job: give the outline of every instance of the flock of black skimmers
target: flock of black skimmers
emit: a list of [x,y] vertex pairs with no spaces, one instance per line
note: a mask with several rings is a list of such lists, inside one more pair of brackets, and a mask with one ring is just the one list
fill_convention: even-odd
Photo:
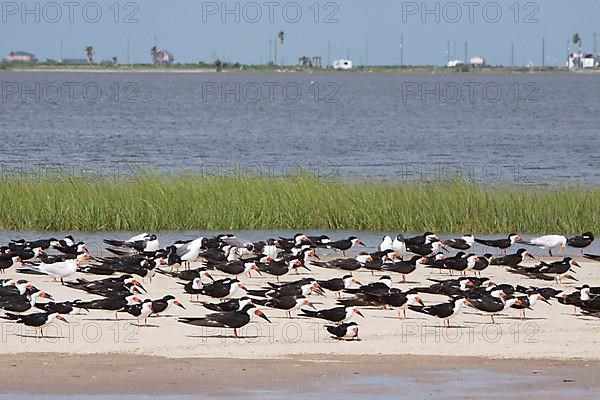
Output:
[[[230,234],[179,241],[161,249],[157,235],[144,233],[125,240],[105,240],[110,256],[100,257],[89,254],[85,243],[77,241],[70,235],[62,239],[14,240],[0,248],[0,272],[49,276],[73,290],[73,299],[54,299],[47,291],[38,289],[31,280],[0,279],[0,318],[35,328],[37,337],[43,336],[43,328],[57,320],[66,322],[66,314],[96,310],[113,313],[116,320],[124,313],[134,316],[139,326],[153,315],[159,316],[173,307],[186,308],[176,297],[186,295],[207,310],[203,316],[179,317],[179,322],[198,326],[233,329],[234,335],[254,318],[259,317],[269,322],[265,309],[284,311],[288,317],[314,318],[325,322],[324,328],[335,338],[346,340],[358,339],[359,324],[354,320],[363,316],[362,308],[388,308],[397,310],[398,318],[407,318],[407,312],[423,313],[441,319],[447,328],[463,306],[471,307],[495,321],[494,316],[510,308],[519,310],[522,317],[540,301],[549,304],[553,301],[578,308],[585,314],[600,316],[600,288],[584,284],[571,293],[542,285],[547,281],[575,280],[575,270],[581,266],[571,257],[524,266],[526,258],[534,258],[525,246],[533,246],[547,250],[561,252],[568,246],[578,249],[585,258],[600,261],[600,256],[583,253],[595,238],[590,232],[572,237],[549,235],[525,241],[515,234],[497,240],[486,240],[467,235],[457,239],[441,240],[435,233],[428,232],[414,237],[385,236],[375,253],[360,252],[356,257],[346,257],[346,252],[363,244],[357,236],[335,241],[325,235],[313,236],[298,234],[291,238],[270,239],[253,243],[245,242]],[[182,286],[179,292],[156,299],[149,298],[143,283],[159,277],[176,280]],[[427,279],[429,284],[402,289],[393,286],[397,277],[407,284],[407,277],[418,269],[438,270],[447,274],[446,279]],[[531,278],[533,285],[525,286],[495,282],[484,276],[489,266],[498,266],[510,272]],[[240,280],[253,274],[274,277],[263,286],[251,288]],[[319,296],[335,296],[338,306],[318,309],[313,300]],[[317,268],[339,271],[339,277],[326,280],[315,279],[311,276]],[[447,295],[448,301],[436,304],[424,304],[420,294]],[[363,284],[352,274],[359,270],[371,271],[374,282]],[[475,243],[496,253],[480,255],[471,252]],[[95,296],[94,300],[76,300],[78,290]],[[341,258],[320,258],[318,253],[341,252]],[[216,273],[226,277],[216,280]]]

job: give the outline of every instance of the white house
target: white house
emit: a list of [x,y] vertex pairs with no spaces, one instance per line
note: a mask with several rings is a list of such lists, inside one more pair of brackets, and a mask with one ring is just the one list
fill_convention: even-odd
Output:
[[333,68],[337,70],[350,70],[353,68],[353,64],[351,60],[339,59],[341,60],[335,60],[333,63]]
[[452,68],[465,65],[464,64],[464,62],[456,59],[457,60],[452,60],[448,61],[447,66],[447,67]]
[[19,63],[17,62],[26,63],[32,63],[37,62],[36,56],[32,54],[27,52],[21,51],[11,51],[10,53],[5,59],[6,62],[12,62]]
[[470,59],[470,65],[474,67],[480,67],[485,66],[486,63],[484,58],[482,57],[477,56]]
[[581,68],[585,69],[598,67],[599,65],[598,59],[595,58],[593,54],[577,53],[570,53],[568,58],[567,65],[569,69],[576,69]]

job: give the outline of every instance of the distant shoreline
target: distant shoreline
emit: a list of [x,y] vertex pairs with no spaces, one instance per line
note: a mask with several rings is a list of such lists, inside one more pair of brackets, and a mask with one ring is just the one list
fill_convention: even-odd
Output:
[[[366,69],[361,67],[347,71],[339,71],[331,69],[301,69],[294,67],[287,67],[277,68],[266,66],[242,66],[238,68],[224,68],[221,73],[302,73],[337,74],[354,74],[377,73],[404,74],[507,74],[556,74],[579,73],[591,74],[600,72],[600,70],[571,71],[565,68],[554,67],[550,68],[516,68],[494,67],[472,68],[452,68],[428,66],[400,67],[373,66]],[[30,66],[18,65],[14,66],[5,64],[0,72],[69,72],[92,73],[217,73],[214,67],[189,65],[157,67],[146,65],[122,66],[109,66],[105,67],[93,65],[89,66],[43,65]]]

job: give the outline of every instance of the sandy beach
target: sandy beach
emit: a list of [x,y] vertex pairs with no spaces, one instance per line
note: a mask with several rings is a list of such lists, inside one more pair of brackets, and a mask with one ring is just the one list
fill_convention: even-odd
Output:
[[[344,342],[332,339],[324,328],[327,323],[294,315],[293,319],[287,318],[284,311],[263,308],[273,324],[257,319],[240,330],[241,339],[235,339],[232,330],[198,327],[177,323],[177,316],[202,316],[209,312],[199,304],[192,302],[175,279],[159,274],[150,282],[143,282],[150,298],[155,299],[172,293],[186,306],[185,310],[175,307],[168,311],[171,315],[150,318],[147,327],[137,327],[129,314],[121,314],[121,319],[115,320],[114,313],[96,310],[67,315],[68,323],[54,323],[45,330],[46,338],[36,339],[34,330],[8,321],[0,321],[1,354],[43,353],[92,354],[130,354],[178,358],[216,358],[271,359],[318,354],[336,356],[379,355],[450,356],[559,360],[579,359],[600,360],[600,348],[597,344],[600,322],[595,318],[573,314],[573,307],[565,306],[552,299],[552,305],[537,303],[533,310],[527,310],[527,319],[521,321],[518,310],[512,309],[496,318],[497,324],[492,326],[489,316],[467,307],[453,320],[451,329],[444,329],[442,320],[409,311],[407,320],[399,319],[396,310],[362,309],[365,318],[353,317],[360,325],[360,341]],[[600,264],[579,260],[582,266],[575,274],[580,281],[561,284],[532,280],[506,272],[503,267],[490,267],[483,273],[497,283],[551,286],[570,292],[579,284],[600,285]],[[6,277],[29,278],[41,289],[53,295],[56,300],[91,299],[95,296],[63,286],[44,276],[19,275],[8,269]],[[440,274],[434,269],[421,269],[408,276],[409,283],[402,285],[400,276],[394,276],[394,287],[405,288],[427,285],[427,278],[448,278],[448,274]],[[344,275],[341,271],[313,268],[311,273],[300,274],[320,279]],[[275,277],[239,277],[248,288],[259,288]],[[329,292],[326,297],[310,296],[317,308],[328,308],[335,304],[335,296]],[[374,276],[368,271],[358,271],[354,275],[364,284],[377,280],[382,273]],[[426,304],[446,302],[445,296],[422,295]],[[298,276],[288,275],[283,280],[295,280]],[[78,273],[77,276],[93,279],[93,276]],[[215,271],[215,279],[223,275]],[[210,300],[201,296],[200,301]]]

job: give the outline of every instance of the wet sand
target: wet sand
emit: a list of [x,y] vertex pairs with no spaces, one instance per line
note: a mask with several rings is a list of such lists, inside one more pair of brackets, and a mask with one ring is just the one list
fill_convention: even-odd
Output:
[[388,390],[391,383],[403,387],[404,395],[418,388],[421,397],[443,393],[448,396],[456,394],[466,399],[477,393],[477,398],[505,398],[514,398],[530,393],[544,393],[544,399],[564,399],[566,394],[579,395],[600,394],[600,382],[597,378],[600,362],[533,360],[491,360],[476,358],[393,356],[351,356],[309,355],[273,360],[207,359],[173,359],[158,357],[109,354],[98,355],[48,354],[3,355],[3,367],[0,371],[1,393],[60,395],[91,394],[172,395],[191,394],[209,396],[243,396],[284,392],[293,394],[301,391],[303,395],[319,394],[323,389],[334,390],[342,394],[350,390],[354,396],[383,394]]

